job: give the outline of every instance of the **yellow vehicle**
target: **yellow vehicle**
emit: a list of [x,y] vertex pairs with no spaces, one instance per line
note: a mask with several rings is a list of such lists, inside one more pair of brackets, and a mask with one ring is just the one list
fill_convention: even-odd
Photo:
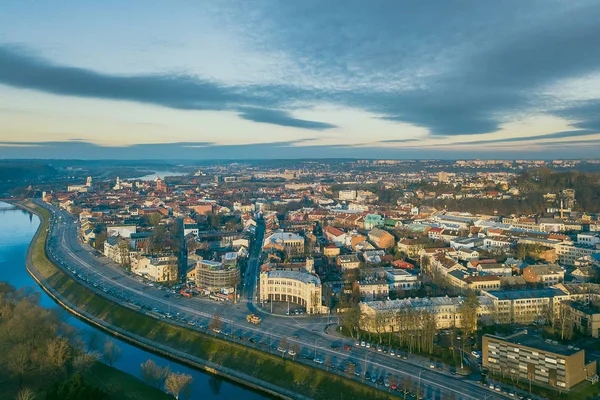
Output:
[[254,314],[249,314],[246,319],[247,319],[248,322],[255,324],[260,324],[261,320],[261,318]]

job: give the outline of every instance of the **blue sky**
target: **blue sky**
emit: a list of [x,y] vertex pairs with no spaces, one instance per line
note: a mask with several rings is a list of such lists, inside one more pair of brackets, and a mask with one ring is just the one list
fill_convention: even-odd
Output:
[[0,158],[279,158],[312,157],[427,158],[563,158],[598,157],[600,147],[600,3],[596,1],[500,1],[296,1],[72,1],[31,3],[7,0],[0,11]]

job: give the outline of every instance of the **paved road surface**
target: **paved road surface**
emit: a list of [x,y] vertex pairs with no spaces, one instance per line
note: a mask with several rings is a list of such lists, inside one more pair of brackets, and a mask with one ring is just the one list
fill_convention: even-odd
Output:
[[[326,333],[326,327],[335,321],[336,317],[276,316],[261,312],[262,323],[258,325],[248,324],[245,319],[248,313],[257,311],[254,305],[259,264],[260,248],[264,232],[262,227],[257,228],[257,239],[252,246],[240,296],[241,301],[236,304],[222,303],[203,298],[175,298],[172,293],[143,281],[138,277],[128,275],[122,268],[87,245],[79,242],[77,232],[77,222],[69,213],[36,200],[37,205],[50,209],[54,216],[48,243],[48,254],[59,266],[96,292],[114,301],[160,318],[168,314],[174,317],[166,321],[178,324],[184,324],[193,329],[207,330],[206,326],[216,312],[220,313],[224,324],[220,334],[231,340],[277,353],[278,342],[285,337],[290,344],[295,342],[299,348],[298,360],[324,369],[328,363],[337,373],[344,374],[338,367],[350,360],[356,364],[361,376],[351,376],[387,391],[392,389],[365,379],[365,371],[398,383],[410,384],[413,393],[420,387],[424,399],[470,399],[487,400],[509,398],[478,384],[474,380],[451,375],[449,371],[430,370],[427,359],[412,355],[406,360],[357,346],[351,341]],[[351,351],[343,351],[341,344],[352,345]],[[323,360],[324,364],[315,364],[314,357]],[[400,391],[397,396],[405,397]]]

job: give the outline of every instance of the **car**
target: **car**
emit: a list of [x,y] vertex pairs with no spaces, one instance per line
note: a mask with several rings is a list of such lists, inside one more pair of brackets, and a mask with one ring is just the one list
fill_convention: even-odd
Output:
[[374,373],[371,377],[371,381],[372,383],[376,383],[377,381],[377,377]]
[[313,361],[316,363],[321,365],[324,364],[324,360],[321,360],[323,359],[316,357],[318,358],[314,358]]
[[351,351],[351,346],[347,345],[344,345],[343,348],[343,350],[347,351]]
[[346,368],[345,365],[341,364],[338,366],[338,370],[343,371],[341,372],[345,372]]
[[434,360],[430,360],[429,365],[431,369],[435,369],[436,365],[435,366],[435,362]]
[[365,341],[361,341],[360,344],[361,347],[365,347],[366,345]]
[[510,389],[508,392],[508,395],[511,397],[515,397],[515,393],[514,390]]
[[402,358],[403,360],[407,360],[408,356],[408,352],[403,352],[402,354]]
[[456,369],[455,367],[451,367],[450,370],[450,371],[452,375],[456,375]]
[[[290,350],[289,349],[288,354],[293,357],[296,356],[296,352],[294,350]],[[246,338],[241,338],[244,339]]]
[[393,356],[395,356],[395,350],[393,349],[390,350],[390,355]]
[[371,347],[370,343],[366,343],[366,348],[370,348]]
[[393,390],[397,390],[397,386],[395,382],[392,382],[391,385],[391,389]]
[[472,355],[477,358],[480,358],[481,356],[481,352],[473,350],[471,353],[471,355]]
[[382,351],[382,346],[380,345],[377,346],[377,351],[380,352]]
[[441,362],[438,362],[437,365],[437,369],[441,371],[443,368],[443,366]]
[[287,350],[281,347],[278,347],[277,350],[278,351],[285,354],[287,351]]
[[370,380],[371,378],[370,372],[367,371],[365,374],[365,378],[366,380]]
[[354,371],[355,376],[360,377],[361,375],[361,371],[359,369],[355,369],[355,373]]
[[383,353],[386,354],[388,353],[388,351],[387,347],[383,347]]
[[355,346],[358,347],[362,346],[361,345],[361,343],[357,341],[356,343],[355,341]]
[[384,386],[386,387],[390,387],[390,383],[388,378],[386,378],[384,382]]
[[384,379],[383,377],[379,377],[378,381],[377,379],[377,384],[382,385],[384,384]]

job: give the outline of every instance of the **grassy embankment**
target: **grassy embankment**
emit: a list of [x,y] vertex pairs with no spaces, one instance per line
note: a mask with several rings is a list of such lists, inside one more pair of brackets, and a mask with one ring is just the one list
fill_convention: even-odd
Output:
[[78,308],[116,326],[164,345],[197,357],[240,372],[308,397],[328,399],[342,397],[346,399],[387,399],[392,397],[381,391],[339,376],[254,349],[215,338],[190,329],[172,325],[125,308],[95,294],[64,273],[46,258],[44,249],[47,221],[50,215],[48,211],[29,202],[28,207],[36,210],[43,218],[40,234],[32,249],[32,263],[46,281],[66,299]]

